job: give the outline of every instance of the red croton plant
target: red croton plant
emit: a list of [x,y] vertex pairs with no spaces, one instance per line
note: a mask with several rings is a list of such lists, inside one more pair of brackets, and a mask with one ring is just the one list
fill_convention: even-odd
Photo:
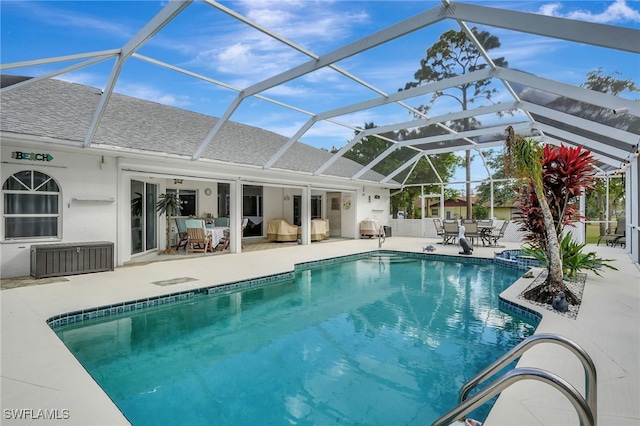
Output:
[[[594,159],[589,150],[585,150],[580,147],[552,146],[547,144],[544,148],[544,155],[542,167],[544,190],[554,221],[557,236],[561,236],[564,226],[579,219],[578,207],[572,202],[586,190],[594,188],[595,183],[593,163]],[[532,182],[520,188],[516,206],[522,211],[516,221],[521,224],[520,230],[527,232],[525,239],[533,248],[547,251],[547,241],[542,211]],[[538,289],[537,297],[528,297],[539,301],[545,301],[550,300],[558,289]],[[567,288],[563,289],[569,303],[579,303],[578,299]]]

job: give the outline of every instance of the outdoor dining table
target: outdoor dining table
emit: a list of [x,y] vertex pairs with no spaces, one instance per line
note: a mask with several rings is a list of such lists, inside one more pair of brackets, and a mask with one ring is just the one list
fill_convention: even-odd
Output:
[[216,249],[215,248],[225,236],[225,232],[228,233],[229,231],[229,227],[211,227],[207,226],[206,231],[211,237],[211,245],[212,249]]
[[489,225],[482,224],[478,224],[478,229],[480,234],[480,238],[484,247],[485,245],[492,246],[490,236],[495,227],[493,224]]

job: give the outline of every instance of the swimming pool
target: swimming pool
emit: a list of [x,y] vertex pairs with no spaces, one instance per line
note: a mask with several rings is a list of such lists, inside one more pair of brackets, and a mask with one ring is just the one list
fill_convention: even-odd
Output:
[[[347,423],[370,424],[429,424],[455,405],[461,384],[534,331],[533,323],[498,309],[498,295],[523,273],[488,263],[467,264],[465,260],[442,261],[416,257],[402,257],[389,253],[323,266],[296,270],[294,277],[258,287],[190,297],[180,301],[54,328],[57,335],[133,424],[326,424]],[[478,418],[487,414],[488,406],[473,414]]]

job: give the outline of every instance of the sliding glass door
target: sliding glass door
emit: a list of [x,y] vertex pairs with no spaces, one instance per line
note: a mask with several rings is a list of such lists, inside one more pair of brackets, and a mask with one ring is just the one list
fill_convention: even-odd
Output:
[[133,180],[131,182],[131,254],[140,253],[157,248],[157,216],[155,208],[158,192],[157,185]]
[[244,234],[244,236],[262,236],[263,234],[262,230],[263,212],[262,214],[263,206],[263,189],[261,186],[243,185],[243,218],[248,218],[249,222]]

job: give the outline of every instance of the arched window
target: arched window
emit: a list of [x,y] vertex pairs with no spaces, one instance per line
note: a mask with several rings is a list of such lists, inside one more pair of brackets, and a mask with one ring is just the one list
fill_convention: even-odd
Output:
[[17,239],[51,237],[59,238],[60,224],[60,192],[59,187],[55,180],[46,174],[36,171],[29,170],[16,173],[9,177],[4,183],[2,188],[4,205],[3,213],[4,225],[4,239]]

